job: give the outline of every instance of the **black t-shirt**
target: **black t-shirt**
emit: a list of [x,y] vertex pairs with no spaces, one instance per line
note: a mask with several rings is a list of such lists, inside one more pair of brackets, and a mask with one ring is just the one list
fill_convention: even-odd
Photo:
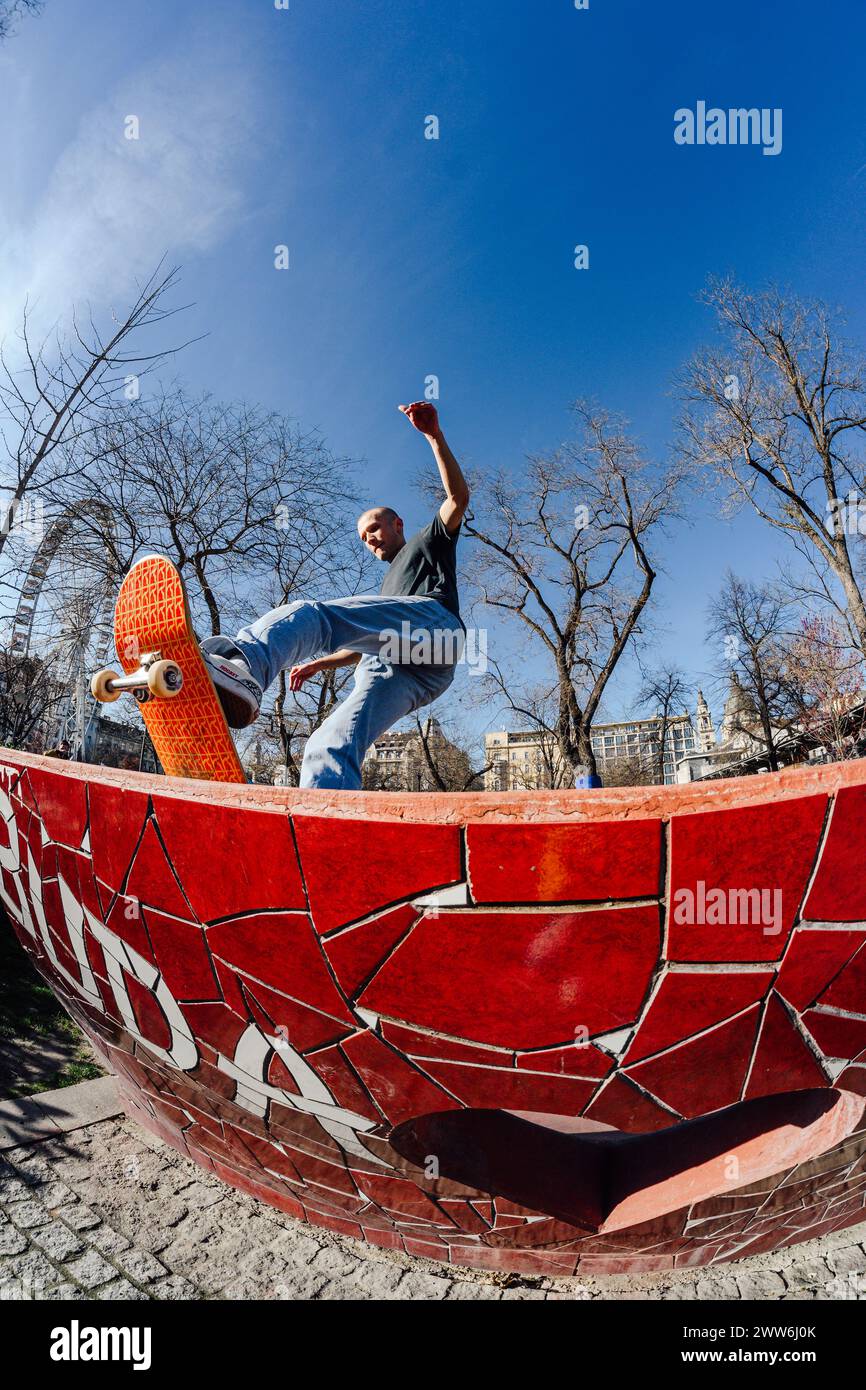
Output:
[[453,535],[449,534],[437,510],[432,521],[408,540],[390,564],[380,591],[383,596],[407,596],[414,595],[434,597],[460,619],[456,566],[456,546],[460,529]]

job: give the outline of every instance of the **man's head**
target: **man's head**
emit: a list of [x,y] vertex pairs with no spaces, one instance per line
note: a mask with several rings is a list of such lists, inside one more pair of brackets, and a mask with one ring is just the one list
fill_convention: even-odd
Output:
[[361,540],[377,559],[390,563],[405,544],[403,521],[395,511],[388,507],[376,507],[365,512],[358,520],[358,533]]

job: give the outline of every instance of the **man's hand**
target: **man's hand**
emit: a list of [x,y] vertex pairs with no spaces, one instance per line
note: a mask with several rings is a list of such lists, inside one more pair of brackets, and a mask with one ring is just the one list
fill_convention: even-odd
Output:
[[290,690],[296,691],[301,689],[306,680],[319,673],[322,668],[318,661],[314,660],[291,667],[289,678]]
[[409,405],[399,405],[399,409],[409,420],[416,429],[431,439],[437,438],[441,432],[436,407],[429,402],[416,402]]

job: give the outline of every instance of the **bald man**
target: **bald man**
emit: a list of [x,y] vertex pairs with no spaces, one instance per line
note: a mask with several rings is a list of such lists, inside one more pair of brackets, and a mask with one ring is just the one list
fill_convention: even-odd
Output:
[[461,470],[443,435],[435,407],[426,401],[398,407],[431,446],[446,497],[429,524],[407,540],[401,517],[389,506],[377,506],[363,513],[356,524],[360,541],[388,568],[379,595],[358,595],[331,601],[302,601],[272,610],[232,639],[213,637],[202,642],[202,652],[231,727],[247,727],[258,717],[264,692],[283,669],[290,669],[290,688],[297,691],[314,674],[345,665],[355,665],[354,690],[308,739],[303,759],[300,786],[355,790],[362,786],[361,767],[366,751],[376,739],[401,718],[432,702],[450,686],[463,646],[465,628],[460,616],[456,568],[456,545],[470,493]]

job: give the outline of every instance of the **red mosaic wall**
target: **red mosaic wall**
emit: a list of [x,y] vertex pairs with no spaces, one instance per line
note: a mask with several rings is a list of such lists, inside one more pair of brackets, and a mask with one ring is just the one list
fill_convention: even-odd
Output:
[[729,1260],[802,1240],[863,1220],[866,1188],[866,884],[863,857],[866,763],[693,787],[600,792],[410,797],[223,787],[93,769],[0,751],[0,898],[23,946],[119,1078],[124,1101],[135,1118],[223,1179],[290,1214],[372,1243],[466,1265],[558,1275],[650,1271]]

